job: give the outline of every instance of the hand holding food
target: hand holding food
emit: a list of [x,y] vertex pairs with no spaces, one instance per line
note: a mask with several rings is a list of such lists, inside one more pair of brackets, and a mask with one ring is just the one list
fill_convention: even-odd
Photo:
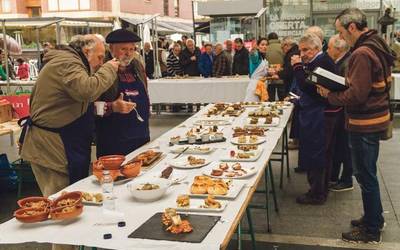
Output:
[[131,113],[130,112],[136,107],[136,103],[124,101],[124,95],[125,94],[121,93],[118,99],[113,102],[112,103],[112,108],[113,112],[125,114]]

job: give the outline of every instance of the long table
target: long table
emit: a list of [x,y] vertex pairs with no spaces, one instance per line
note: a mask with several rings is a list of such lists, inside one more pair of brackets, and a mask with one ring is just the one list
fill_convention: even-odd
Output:
[[238,102],[243,101],[246,93],[247,86],[250,80],[248,76],[241,76],[237,77],[209,78],[196,77],[180,79],[165,79],[167,78],[150,80],[148,86],[150,99],[152,103],[204,103],[227,102]]
[[[83,214],[75,220],[62,222],[49,221],[33,224],[23,224],[15,220],[14,218],[0,225],[0,244],[33,242],[80,245],[113,249],[135,249],[139,250],[150,249],[225,249],[248,206],[257,186],[260,182],[272,153],[282,135],[290,117],[293,107],[288,107],[283,113],[279,126],[270,128],[266,133],[267,142],[261,145],[264,150],[261,156],[256,162],[248,163],[248,167],[253,167],[258,171],[255,175],[243,180],[236,180],[245,184],[243,189],[235,200],[229,201],[228,205],[222,213],[202,213],[205,214],[221,216],[221,220],[214,227],[203,241],[199,244],[179,242],[161,241],[142,239],[131,239],[126,237],[157,212],[162,212],[165,208],[174,206],[177,195],[187,193],[191,184],[183,184],[171,187],[165,197],[158,201],[150,203],[141,203],[132,199],[125,185],[115,186],[114,191],[117,198],[116,207],[120,217],[113,219],[103,213],[101,207],[85,206]],[[181,124],[164,134],[154,141],[127,155],[127,160],[131,159],[139,153],[158,146],[160,140],[167,140],[172,136],[184,133],[191,127],[196,120],[205,118],[205,113],[210,105]],[[234,120],[232,124],[224,127],[223,132],[228,142],[211,144],[209,145],[218,149],[208,157],[217,162],[222,151],[231,146],[232,127],[241,126],[250,109]],[[101,192],[100,186],[94,182],[92,175],[66,188],[67,191]],[[165,158],[154,167],[146,172],[143,176],[156,176],[168,165],[167,163],[176,155],[167,154]],[[119,228],[115,226],[96,226],[95,223],[104,223],[110,220],[126,220],[126,227]],[[192,182],[194,176],[202,174],[202,168],[198,169],[174,171],[187,174],[186,181]],[[102,239],[104,233],[112,233],[112,239],[106,240]]]

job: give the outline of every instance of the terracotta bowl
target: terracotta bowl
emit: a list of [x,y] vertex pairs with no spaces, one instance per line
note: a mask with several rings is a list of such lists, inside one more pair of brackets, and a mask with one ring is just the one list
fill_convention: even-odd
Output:
[[[82,193],[78,191],[73,191],[75,192],[69,192],[65,194],[62,195],[53,201],[51,208],[53,209],[66,206],[71,205],[81,204],[82,198]],[[75,201],[72,203],[67,205],[65,204],[59,204],[65,199],[72,199]]]
[[[50,212],[50,209],[48,208],[20,208],[14,212],[14,215],[17,220],[24,223],[33,223],[47,220]],[[34,211],[38,213],[34,215],[23,215],[27,212],[32,212]]]
[[133,161],[135,162],[130,162],[122,167],[122,169],[120,170],[122,174],[123,175],[128,178],[132,178],[138,176],[141,170],[142,162],[143,161]]
[[[52,201],[44,197],[26,197],[26,198],[18,200],[17,203],[21,208],[41,208],[50,207]],[[41,202],[42,200],[45,204],[41,206],[40,206],[37,204],[28,204],[31,203]]]
[[103,156],[99,158],[104,167],[104,169],[109,170],[118,170],[125,159],[125,156],[121,155],[111,155],[107,156]]
[[[72,206],[70,206],[58,207],[51,210],[50,215],[51,219],[54,220],[59,220],[72,219],[78,217],[83,211],[83,205],[80,203]],[[64,212],[63,209],[67,210],[71,209],[71,211]]]
[[[116,180],[118,176],[121,176],[121,174],[120,170],[107,170],[109,171],[111,176],[114,181]],[[101,171],[95,171],[94,169],[93,174],[94,175],[96,176],[98,181],[101,182],[102,182],[103,177],[103,173],[102,169]]]
[[100,160],[96,160],[96,161],[92,163],[92,171],[100,171],[104,169],[104,167],[101,161]]

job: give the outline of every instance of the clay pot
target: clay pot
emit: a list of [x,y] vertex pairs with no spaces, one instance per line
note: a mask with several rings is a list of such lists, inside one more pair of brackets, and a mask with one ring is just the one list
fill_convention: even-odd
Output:
[[[33,223],[47,220],[50,212],[49,208],[20,208],[14,212],[14,215],[17,220],[24,223]],[[24,215],[25,212],[29,212],[30,211],[35,211],[38,213],[34,215]]]
[[[40,208],[43,208],[50,207],[51,203],[52,203],[51,200],[48,199],[44,197],[26,197],[26,198],[18,200],[17,203],[21,208],[32,208],[32,207],[25,205],[29,202],[36,202],[43,201],[47,204]],[[40,207],[35,207],[38,208]]]
[[111,155],[107,156],[103,156],[99,158],[99,160],[103,165],[105,170],[118,170],[125,159],[125,156],[121,155]]
[[142,162],[143,161],[135,161],[131,162],[127,163],[129,164],[124,165],[122,169],[120,170],[122,174],[123,175],[128,178],[132,178],[138,176],[141,170]]
[[[83,206],[81,203],[71,206],[67,206],[59,207],[52,209],[51,208],[50,216],[52,220],[59,220],[72,219],[78,217],[83,211]],[[63,212],[63,209],[69,209],[71,208],[73,209],[69,212]]]
[[82,200],[82,193],[78,191],[73,191],[75,192],[69,192],[60,196],[56,199],[53,202],[51,206],[52,209],[65,206],[66,205],[59,204],[59,202],[65,199],[73,199],[75,202],[72,204],[71,205],[81,204]]

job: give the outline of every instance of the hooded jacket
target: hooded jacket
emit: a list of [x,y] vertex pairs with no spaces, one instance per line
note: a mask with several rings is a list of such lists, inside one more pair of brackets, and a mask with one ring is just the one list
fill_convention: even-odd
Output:
[[328,96],[329,103],[336,105],[344,105],[346,109],[346,126],[349,131],[365,133],[382,132],[386,130],[390,122],[389,101],[389,93],[391,81],[391,67],[395,59],[395,53],[391,50],[383,39],[377,35],[377,30],[369,30],[361,35],[352,49],[352,54],[348,63],[348,70],[346,74],[346,84],[350,87],[342,92],[331,92]]

